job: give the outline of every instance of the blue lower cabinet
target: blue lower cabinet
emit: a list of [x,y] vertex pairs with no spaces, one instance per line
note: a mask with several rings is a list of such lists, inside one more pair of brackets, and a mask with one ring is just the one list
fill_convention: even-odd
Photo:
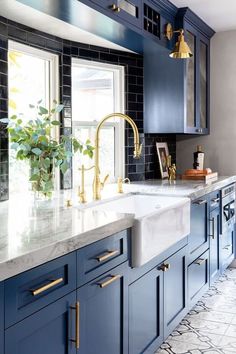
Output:
[[211,286],[218,275],[220,270],[219,248],[220,226],[220,210],[221,209],[217,208],[210,213],[209,224],[209,236],[210,240],[209,255],[209,270],[210,280],[210,284]]
[[132,283],[128,287],[128,321],[129,325],[128,332],[128,338],[129,354],[154,353],[155,349],[163,342],[163,272],[157,268],[155,268]]
[[79,318],[80,324],[79,329],[80,327],[80,344],[78,352],[80,354],[120,354],[124,352],[124,338],[125,294],[125,274],[128,267],[127,263],[125,263],[104,274],[77,290],[77,301],[79,302],[80,310],[80,314]]
[[191,225],[189,239],[189,255],[188,264],[192,263],[197,257],[209,248],[208,227],[208,196],[204,196],[200,199],[196,200],[192,202],[191,207]]
[[164,266],[163,270],[167,270],[164,274],[164,338],[166,338],[174,329],[186,314],[188,310],[187,303],[187,260],[186,262],[187,247],[185,247],[179,251],[169,258],[163,263],[162,267]]
[[234,257],[234,248],[235,230],[235,226],[233,221],[232,223],[228,225],[227,229],[223,230],[222,236],[221,234],[220,237],[220,255],[221,255],[220,259],[220,263],[221,271],[223,272],[230,264],[233,261]]
[[193,263],[188,266],[188,300],[189,308],[192,308],[201,297],[204,293],[209,287],[209,250],[207,250],[207,251],[196,259]]
[[0,284],[0,353],[4,353],[4,284],[2,281]]
[[74,310],[76,302],[76,290],[46,307],[9,328],[5,332],[5,354],[76,354],[76,345],[72,340],[76,340],[76,315]]

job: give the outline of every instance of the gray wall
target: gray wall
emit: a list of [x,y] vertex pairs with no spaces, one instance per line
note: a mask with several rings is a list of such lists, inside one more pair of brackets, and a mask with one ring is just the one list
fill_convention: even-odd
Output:
[[178,172],[182,172],[188,168],[192,168],[193,160],[193,152],[198,144],[202,145],[205,155],[205,167],[210,167],[213,171],[218,171],[220,175],[229,175],[236,174],[236,30],[216,33],[211,42],[211,95],[210,99],[211,109],[211,131],[210,136],[191,138],[181,136],[177,138],[177,162]]

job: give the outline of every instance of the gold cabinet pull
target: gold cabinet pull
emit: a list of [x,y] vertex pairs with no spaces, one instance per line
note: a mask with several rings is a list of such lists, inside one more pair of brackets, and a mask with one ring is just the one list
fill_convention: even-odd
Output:
[[120,12],[121,11],[120,7],[116,6],[116,4],[112,4],[111,7],[111,9],[115,12]]
[[55,280],[54,280],[47,284],[37,289],[33,290],[31,290],[33,296],[36,296],[59,284],[63,282],[64,279],[63,278],[59,278]]
[[215,203],[219,202],[220,200],[219,196],[218,198],[213,198],[211,201]]
[[212,237],[212,239],[215,239],[215,228],[214,230],[215,227],[214,218],[210,219],[209,220],[211,224],[212,222],[212,234],[209,234],[210,237]]
[[114,256],[120,252],[118,250],[114,250],[112,251],[107,251],[107,253],[96,257],[96,259],[100,262],[102,262]]
[[76,317],[75,330],[76,334],[75,339],[71,339],[71,342],[75,343],[76,350],[77,349],[79,349],[80,345],[80,304],[78,301],[75,305],[70,307],[71,309],[76,311]]
[[198,201],[194,201],[193,204],[200,205],[202,205],[207,203],[207,200],[196,200]]
[[113,275],[115,276],[111,276],[111,278],[104,282],[100,283],[97,284],[102,288],[104,288],[112,283],[117,280],[121,278],[121,275]]
[[206,260],[202,258],[197,259],[195,262],[194,260],[194,264],[201,265],[204,263],[205,263]]
[[169,270],[170,268],[170,264],[169,263],[165,263],[161,265],[158,269],[163,271],[164,272]]

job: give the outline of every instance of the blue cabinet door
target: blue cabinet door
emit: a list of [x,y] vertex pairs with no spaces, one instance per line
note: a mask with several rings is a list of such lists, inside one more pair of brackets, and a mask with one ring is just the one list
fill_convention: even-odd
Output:
[[74,311],[71,307],[75,306],[76,300],[76,290],[68,295],[58,300],[52,304],[46,307],[6,330],[5,333],[5,354],[76,354],[76,350],[74,342],[70,341],[76,337],[75,326],[76,317]]
[[166,338],[174,329],[186,314],[188,310],[187,303],[187,264],[186,260],[187,248],[186,246],[165,261],[164,264],[168,266],[167,270],[164,274],[164,338]]
[[196,200],[192,202],[191,209],[191,225],[189,239],[189,255],[188,264],[192,263],[198,256],[207,250],[209,246],[208,229],[208,196],[204,196],[200,199]]
[[158,346],[163,342],[163,272],[155,268],[132,283],[128,287],[128,336],[129,354],[153,353]]
[[4,284],[2,281],[0,284],[0,353],[4,353]]
[[80,305],[80,347],[78,353],[81,354],[119,354],[123,353],[124,339],[123,333],[124,329],[125,303],[124,305],[125,281],[125,272],[127,271],[128,265],[125,263],[85,285],[77,290],[77,300]]
[[217,208],[210,213],[209,224],[209,228],[210,248],[210,252],[209,258],[210,256],[210,262],[209,267],[210,267],[209,271],[210,275],[210,284],[211,286],[219,273],[220,268],[219,259],[219,242],[220,222],[220,210],[221,209]]

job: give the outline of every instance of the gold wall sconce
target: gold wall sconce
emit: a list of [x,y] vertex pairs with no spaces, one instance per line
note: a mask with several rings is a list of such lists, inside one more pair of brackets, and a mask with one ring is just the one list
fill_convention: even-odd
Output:
[[166,38],[170,41],[173,37],[174,33],[179,33],[178,40],[175,45],[174,48],[169,55],[171,58],[180,59],[186,59],[192,57],[193,55],[189,46],[185,40],[184,35],[184,30],[182,29],[176,30],[174,31],[172,26],[169,22],[166,26],[165,33]]

